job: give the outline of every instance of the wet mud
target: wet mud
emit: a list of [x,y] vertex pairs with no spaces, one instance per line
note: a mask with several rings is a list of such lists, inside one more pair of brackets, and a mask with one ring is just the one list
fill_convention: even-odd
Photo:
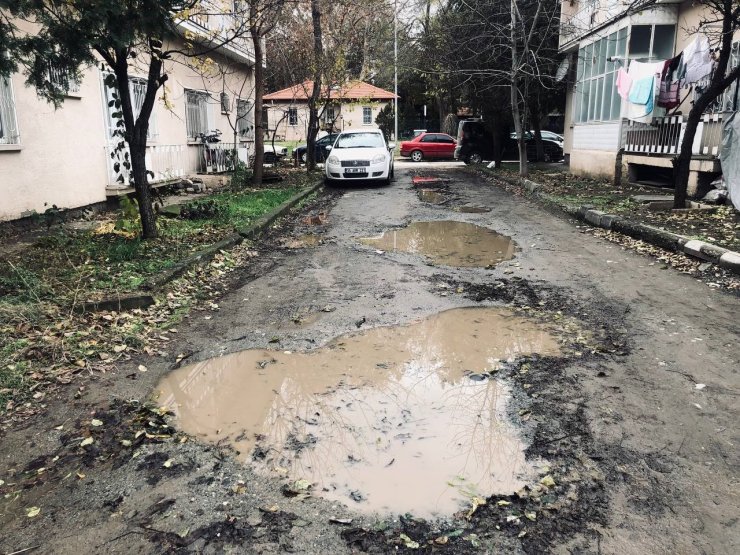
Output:
[[293,480],[307,480],[318,495],[355,506],[360,512],[409,513],[427,517],[452,514],[475,497],[514,492],[536,477],[535,466],[524,458],[525,444],[505,417],[510,388],[488,375],[502,364],[528,354],[557,355],[560,349],[554,337],[543,327],[503,309],[453,309],[408,326],[374,329],[359,335],[339,338],[318,351],[304,353],[258,350],[245,351],[182,368],[167,376],[160,384],[159,402],[175,411],[180,428],[210,442],[232,444],[244,462],[251,462],[269,474],[286,476]]
[[445,202],[446,198],[444,194],[439,191],[432,189],[421,189],[418,193],[419,199],[423,202],[431,204],[441,204]]
[[513,259],[519,247],[512,239],[487,228],[466,222],[450,221],[430,221],[426,222],[414,222],[402,229],[385,231],[380,237],[360,239],[363,244],[385,251],[399,251],[422,255],[434,264],[457,267],[492,267],[504,261]]

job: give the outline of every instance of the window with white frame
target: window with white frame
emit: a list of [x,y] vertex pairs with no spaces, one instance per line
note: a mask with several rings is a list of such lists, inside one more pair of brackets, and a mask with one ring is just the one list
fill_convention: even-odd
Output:
[[0,145],[19,144],[20,140],[17,124],[14,98],[12,91],[10,79],[0,77]]
[[[579,49],[573,116],[574,123],[582,123],[596,121],[613,121],[619,119],[621,107],[621,99],[615,87],[617,70],[626,63],[627,28],[623,28],[586,46]],[[610,58],[616,61],[609,61]]]
[[[120,107],[115,105],[115,100],[113,96],[113,90],[105,84],[106,76],[110,74],[109,72],[103,72],[102,76],[103,80],[105,111],[106,109],[107,121],[108,139],[115,139],[114,131],[120,118],[114,117],[115,113],[120,111]],[[134,119],[138,119],[144,102],[147,88],[147,79],[135,77],[129,77],[129,91]],[[157,135],[156,116],[156,111],[153,109],[149,119],[149,124],[147,134],[147,138],[150,140],[156,139]]]
[[656,61],[669,59],[673,57],[676,29],[676,25],[632,25],[630,29],[629,46],[629,59],[644,62]]
[[242,140],[253,139],[254,137],[254,112],[252,103],[247,100],[239,99],[237,102],[237,131],[239,136]]
[[[718,99],[720,105],[713,111],[735,111],[740,109],[740,92],[737,79],[725,91],[720,100]],[[740,64],[740,42],[733,42],[730,59],[728,63],[727,70],[729,72]]]
[[202,133],[207,134],[210,130],[211,119],[210,96],[207,92],[185,89],[186,105],[186,130],[188,139],[194,140]]
[[298,117],[297,108],[289,108],[288,111],[288,124],[291,126],[297,126],[298,124]]
[[329,123],[333,122],[336,118],[335,106],[328,106],[326,109],[326,114],[325,118],[328,123]]
[[372,123],[372,109],[373,108],[365,106],[367,107],[363,107],[363,125],[371,125]]

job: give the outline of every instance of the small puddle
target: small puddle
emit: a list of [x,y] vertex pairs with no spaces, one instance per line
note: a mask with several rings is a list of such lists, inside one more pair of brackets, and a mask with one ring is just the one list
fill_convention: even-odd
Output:
[[421,201],[424,202],[434,204],[441,204],[446,200],[444,195],[438,191],[430,189],[423,189],[419,191],[418,195]]
[[467,205],[462,205],[454,208],[455,211],[462,213],[486,213],[491,211],[492,209],[484,206],[478,205],[465,204]]
[[284,242],[284,246],[289,249],[294,249],[314,247],[320,244],[321,240],[320,236],[316,234],[305,234],[294,238],[286,239]]
[[174,409],[181,429],[213,443],[227,441],[238,450],[243,461],[253,463],[258,471],[290,480],[311,480],[314,494],[347,504],[361,512],[413,513],[419,516],[449,515],[470,502],[471,495],[511,494],[535,477],[536,469],[524,458],[525,445],[504,415],[510,392],[506,385],[484,374],[500,361],[531,353],[558,355],[557,341],[543,327],[503,309],[470,308],[450,310],[407,326],[376,328],[357,335],[341,337],[310,353],[253,349],[177,369],[160,382],[159,402]]
[[503,261],[512,259],[517,251],[517,244],[510,238],[484,227],[465,222],[449,221],[434,221],[432,222],[414,222],[405,228],[384,232],[380,237],[359,239],[362,243],[385,251],[400,251],[424,255],[436,264],[460,267],[491,267]]

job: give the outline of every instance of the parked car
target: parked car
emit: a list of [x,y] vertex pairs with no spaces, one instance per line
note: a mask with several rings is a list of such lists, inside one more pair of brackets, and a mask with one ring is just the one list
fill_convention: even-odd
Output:
[[[281,159],[287,155],[288,147],[277,145],[273,148],[272,144],[266,141],[263,146],[264,156],[264,163],[269,164],[276,164]],[[250,149],[249,160],[249,165],[253,167],[255,155],[254,151]]]
[[411,140],[401,142],[400,149],[400,156],[409,157],[414,161],[419,162],[426,158],[432,159],[439,158],[453,159],[456,142],[451,136],[441,133],[422,133]]
[[[462,160],[467,164],[477,164],[485,160],[493,160],[493,135],[490,130],[486,128],[483,122],[479,120],[462,120],[458,126],[458,134],[454,157],[458,160]],[[545,161],[560,161],[563,157],[563,148],[559,142],[543,139]],[[502,160],[508,160],[515,161],[519,159],[517,140],[510,135],[505,139],[502,152]],[[536,142],[533,136],[525,137],[528,161],[536,160]]]
[[[541,136],[543,140],[547,140],[557,142],[562,147],[564,143],[564,137],[558,134],[551,131],[541,131]],[[527,139],[535,137],[535,130],[531,130],[524,135]],[[516,132],[512,132],[510,135],[511,138],[516,139]]]
[[280,145],[276,145],[273,147],[272,143],[269,143],[266,141],[263,146],[264,146],[264,159],[265,163],[273,164],[278,162],[282,158],[286,156],[288,152],[288,148]]
[[388,184],[394,175],[394,169],[392,151],[396,145],[392,143],[388,144],[380,130],[373,130],[360,129],[344,131],[339,134],[334,144],[326,147],[329,152],[325,166],[325,176],[327,184],[342,182],[362,180],[374,181]]
[[[338,133],[334,133],[323,136],[315,142],[315,158],[316,162],[324,162],[329,154],[325,147],[332,145],[338,136]],[[293,153],[293,159],[298,159],[300,163],[307,163],[307,145],[303,144],[294,148]]]

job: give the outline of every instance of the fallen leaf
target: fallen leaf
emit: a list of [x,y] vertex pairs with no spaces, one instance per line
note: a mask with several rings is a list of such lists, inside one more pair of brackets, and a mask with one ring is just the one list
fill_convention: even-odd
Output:
[[126,350],[127,349],[127,345],[123,344],[124,345],[115,345],[113,348],[114,352],[119,353],[120,353]]
[[91,425],[95,427],[98,427],[103,426],[103,422],[101,420],[97,419],[92,419],[91,421]]
[[142,372],[147,372],[147,367],[143,365],[139,365],[138,368],[139,371]]
[[555,482],[551,475],[546,475],[540,480],[540,484],[541,484],[547,487],[553,487],[555,486]]
[[419,543],[413,540],[407,535],[402,533],[401,535],[400,533],[400,538],[404,543],[405,546],[410,549],[417,549],[421,546],[420,545]]
[[26,511],[27,517],[32,518],[37,516],[40,512],[40,507],[34,506],[26,509]]
[[441,536],[436,538],[435,537],[434,543],[438,544],[439,545],[443,545],[447,544],[449,540],[449,536]]
[[120,441],[121,445],[125,446],[123,447],[127,447],[131,446],[132,442],[130,440],[124,439]]
[[473,515],[479,507],[486,504],[485,499],[478,497],[473,497],[471,500],[472,504],[471,508],[466,515],[466,517],[469,521]]
[[84,439],[80,444],[81,447],[86,447],[84,446],[90,445],[94,443],[94,438],[92,437],[88,437]]
[[167,468],[171,468],[173,464],[173,460],[171,459],[169,459],[163,463],[163,467]]
[[524,514],[526,518],[530,520],[531,521],[535,521],[536,519],[536,513],[534,512],[525,512]]
[[511,502],[503,500],[499,500],[497,503],[498,506],[507,506],[511,505]]

